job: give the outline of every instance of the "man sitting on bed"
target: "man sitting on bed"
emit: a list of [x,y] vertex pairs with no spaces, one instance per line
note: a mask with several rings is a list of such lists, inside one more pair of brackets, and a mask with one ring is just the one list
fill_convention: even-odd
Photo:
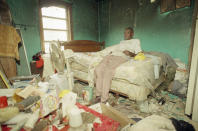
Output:
[[101,62],[96,66],[95,71],[96,89],[96,96],[95,103],[99,102],[106,103],[108,99],[109,91],[109,90],[111,86],[112,77],[113,77],[115,73],[115,69],[120,65],[126,62],[128,57],[135,57],[136,55],[137,54],[143,50],[141,50],[140,41],[136,39],[132,40],[134,35],[134,33],[133,28],[129,27],[125,29],[124,36],[125,40],[120,42],[121,45],[123,43],[130,44],[131,49],[129,50],[131,51],[127,50],[121,51],[121,49],[117,49],[117,51],[111,51],[109,55],[105,56]]

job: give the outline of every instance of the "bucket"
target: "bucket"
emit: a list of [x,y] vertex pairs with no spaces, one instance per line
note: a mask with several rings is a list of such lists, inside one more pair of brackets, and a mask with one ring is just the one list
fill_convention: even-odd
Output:
[[69,124],[70,126],[76,128],[74,127],[78,127],[82,125],[82,118],[80,110],[76,107],[75,107],[71,109],[69,113]]

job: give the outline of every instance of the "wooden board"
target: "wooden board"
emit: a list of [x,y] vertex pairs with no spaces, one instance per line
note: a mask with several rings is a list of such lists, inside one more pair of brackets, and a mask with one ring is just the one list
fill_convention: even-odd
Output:
[[12,77],[15,77],[17,74],[16,62],[14,58],[8,57],[0,57],[0,68],[5,74],[8,79]]
[[2,71],[1,69],[0,72],[0,85],[1,83],[0,87],[3,88],[11,88],[10,82]]
[[196,26],[196,30],[193,48],[192,59],[190,71],[189,80],[188,86],[187,97],[185,110],[185,114],[190,115],[191,115],[194,101],[196,82],[197,75],[198,69],[198,51],[197,53],[198,47],[198,21],[197,19]]
[[[198,51],[197,53],[198,47],[198,21],[197,19],[196,24],[195,39],[194,44],[192,60],[191,72],[190,72],[191,74],[189,82],[195,82],[193,83],[188,83],[191,85],[188,90],[187,100],[186,105],[186,112],[191,110],[192,110],[192,120],[197,121],[198,123],[198,103],[197,105],[198,101],[198,76],[196,72],[198,72]],[[198,18],[198,13],[197,16]],[[195,79],[196,77],[196,81]]]
[[198,12],[198,1],[196,0],[195,3],[193,14],[192,22],[191,35],[191,42],[189,50],[188,63],[188,71],[190,71],[192,56],[193,48],[195,35],[196,23],[197,16]]
[[106,106],[105,104],[101,104],[102,114],[105,114],[103,115],[107,116],[112,119],[120,123],[121,127],[122,128],[129,124],[133,124],[137,123],[135,121],[128,118],[126,117],[128,116],[126,116],[120,112],[116,110],[112,107],[110,106]]
[[193,120],[197,122],[198,122],[198,77],[197,77],[195,91],[194,100],[193,107],[192,116],[192,120]]
[[7,87],[2,78],[0,76],[0,88],[7,88]]
[[65,47],[63,48],[66,49],[70,49],[74,51],[75,52],[96,52],[102,50],[104,48],[105,44],[104,42],[98,42],[87,40],[75,40],[67,42],[60,44]]
[[39,0],[39,6],[42,7],[48,7],[53,5],[53,6],[66,7],[64,6],[69,6],[73,5],[69,3],[64,1],[58,0]]

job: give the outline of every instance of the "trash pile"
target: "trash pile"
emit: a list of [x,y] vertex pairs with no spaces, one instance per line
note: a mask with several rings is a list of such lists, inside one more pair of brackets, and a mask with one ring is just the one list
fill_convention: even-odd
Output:
[[185,63],[181,62],[179,59],[175,59],[175,61],[178,66],[178,68],[176,70],[175,78],[173,82],[171,83],[169,87],[169,91],[173,93],[171,94],[174,94],[182,98],[185,98],[186,97],[187,89],[188,78],[189,76]]
[[180,120],[185,120],[186,118],[185,113],[184,115],[185,103],[185,99],[182,99],[177,96],[174,95],[169,92],[165,91],[160,91],[158,94],[157,92],[155,97],[150,96],[147,100],[139,102],[135,102],[128,99],[127,98],[119,97],[116,104],[113,107],[121,112],[131,119],[136,118],[144,118],[153,114],[162,115],[164,116],[165,115],[169,117],[173,117]]
[[[99,104],[91,105],[92,100],[95,96],[94,92],[94,88],[90,87],[86,84],[79,81],[74,81],[72,74],[69,70],[69,65],[67,65],[67,70],[62,70],[50,76],[41,79],[39,75],[11,78],[12,86],[9,88],[0,89],[0,126],[2,131],[65,131],[119,131],[117,130],[126,131],[140,131],[145,130],[150,131],[162,129],[163,131],[170,130],[174,131],[182,129],[187,130],[195,130],[191,123],[192,121],[184,114],[185,102],[185,97],[187,82],[187,73],[185,65],[179,61],[177,61],[179,66],[177,70],[175,80],[170,85],[168,91],[160,91],[155,93],[155,97],[151,95],[146,101],[133,101],[127,98],[115,96],[110,93],[109,99],[107,104],[97,103]],[[62,69],[62,67],[58,69]]]
[[[117,110],[118,110],[125,115],[130,119],[131,119],[137,122],[132,126],[124,127],[128,130],[125,131],[139,131],[143,130],[143,129],[148,131],[159,130],[163,129],[164,130],[170,130],[175,131],[175,130],[179,131],[182,129],[182,131],[185,130],[195,130],[192,120],[186,116],[184,112],[185,108],[185,99],[181,99],[181,98],[166,91],[161,91],[157,93],[155,97],[150,96],[147,100],[139,102],[135,102],[126,98],[122,97],[120,97],[116,100],[114,99],[116,99],[112,94],[110,97],[114,102],[116,101],[116,104],[114,104],[113,108]],[[180,130],[177,130],[179,125],[180,127],[179,128]],[[196,125],[197,128],[197,122],[195,125]],[[182,124],[184,127],[181,126]]]
[[[79,99],[77,94],[73,92],[69,89],[68,82],[66,78],[65,73],[57,73],[42,81],[41,79],[36,76],[31,80],[25,82],[17,80],[17,85],[9,89],[0,89],[0,120],[1,130],[6,131],[19,131],[17,130],[36,131],[48,130],[57,131],[76,130],[89,131],[94,130],[98,131],[103,130],[109,130],[116,131],[120,127],[120,123],[100,113],[88,107],[77,102]],[[90,90],[87,86],[84,90],[84,100],[89,100],[90,95],[85,95],[86,91],[90,93]],[[16,85],[16,82],[13,82],[13,85]]]

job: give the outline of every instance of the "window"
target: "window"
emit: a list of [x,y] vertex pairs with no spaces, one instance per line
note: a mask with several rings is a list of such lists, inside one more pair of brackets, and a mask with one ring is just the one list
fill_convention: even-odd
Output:
[[50,42],[55,41],[65,42],[69,40],[71,40],[71,34],[70,21],[69,8],[65,7],[66,8],[55,6],[52,6],[48,7],[42,7],[41,10],[41,23],[42,27],[41,31],[42,35],[42,47],[44,52],[49,53]]
[[173,11],[180,8],[189,7],[191,4],[191,0],[161,0],[161,13],[168,12],[169,11]]

